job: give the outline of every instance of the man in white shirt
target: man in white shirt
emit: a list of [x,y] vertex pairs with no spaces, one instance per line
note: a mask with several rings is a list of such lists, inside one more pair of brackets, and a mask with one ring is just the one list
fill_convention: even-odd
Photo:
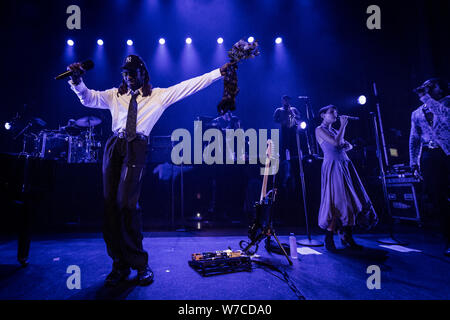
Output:
[[148,264],[148,254],[143,248],[142,224],[141,213],[137,208],[148,149],[148,136],[157,121],[168,106],[206,87],[223,76],[229,64],[223,66],[201,76],[190,79],[168,88],[152,88],[148,71],[145,64],[139,56],[129,55],[124,62],[122,75],[123,79],[119,88],[114,88],[103,91],[92,90],[87,88],[81,77],[84,72],[80,63],[75,63],[68,66],[68,70],[74,71],[69,84],[84,106],[93,108],[108,109],[112,116],[112,128],[113,134],[106,143],[103,160],[103,189],[105,204],[105,208],[103,234],[108,253],[113,261],[112,271],[105,280],[105,285],[114,286],[127,279],[130,273],[130,268],[138,271],[137,279],[140,285],[149,285],[153,280],[153,273]]

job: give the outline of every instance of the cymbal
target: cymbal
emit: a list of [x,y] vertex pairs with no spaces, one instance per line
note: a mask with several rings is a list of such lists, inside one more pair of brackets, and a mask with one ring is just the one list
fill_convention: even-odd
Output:
[[40,118],[33,118],[34,122],[38,124],[39,126],[44,127],[48,124],[42,119]]
[[75,124],[81,127],[92,127],[97,125],[101,123],[102,121],[102,120],[94,116],[87,116],[76,120]]
[[81,128],[77,126],[65,126],[60,128],[61,131],[66,133],[71,136],[76,136],[80,134],[81,130]]

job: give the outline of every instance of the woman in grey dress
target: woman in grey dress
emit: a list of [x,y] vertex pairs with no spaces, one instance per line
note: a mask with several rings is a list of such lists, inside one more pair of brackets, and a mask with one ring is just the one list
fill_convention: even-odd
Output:
[[325,243],[327,250],[332,251],[336,250],[333,238],[335,232],[340,231],[342,245],[355,249],[362,249],[362,246],[356,244],[352,236],[352,228],[357,224],[367,227],[373,227],[377,222],[377,218],[372,206],[369,198],[351,161],[345,152],[352,149],[351,144],[344,140],[345,130],[348,123],[348,116],[340,116],[340,126],[339,130],[335,130],[331,125],[337,121],[337,108],[332,105],[321,108],[319,112],[322,122],[315,130],[316,138],[324,153],[324,160],[322,165],[321,178],[321,202],[319,212],[319,226],[326,231]]

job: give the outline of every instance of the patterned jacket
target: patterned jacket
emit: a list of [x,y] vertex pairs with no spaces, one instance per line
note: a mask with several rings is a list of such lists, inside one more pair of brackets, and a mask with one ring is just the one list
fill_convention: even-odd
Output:
[[[411,120],[411,127],[409,143],[410,159],[410,166],[416,166],[420,165],[420,158],[423,146],[434,148],[439,147],[444,151],[446,155],[450,155],[450,96],[445,97],[439,101],[434,100],[428,94],[420,99],[425,103],[412,113]],[[423,112],[431,111],[433,114],[433,125],[431,126],[427,121]]]

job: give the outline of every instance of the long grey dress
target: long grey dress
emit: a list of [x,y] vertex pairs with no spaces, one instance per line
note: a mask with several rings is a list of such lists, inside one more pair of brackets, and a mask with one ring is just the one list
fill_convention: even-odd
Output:
[[[326,141],[322,141],[320,144],[324,154],[324,158],[321,171],[321,201],[318,218],[319,226],[323,229],[327,229],[330,225],[334,217],[336,217],[336,223],[345,226],[353,226],[357,224],[367,228],[373,227],[378,221],[377,217],[369,198],[355,169],[351,161],[348,157],[344,149],[333,145]],[[333,136],[338,135],[335,129],[321,126]]]

